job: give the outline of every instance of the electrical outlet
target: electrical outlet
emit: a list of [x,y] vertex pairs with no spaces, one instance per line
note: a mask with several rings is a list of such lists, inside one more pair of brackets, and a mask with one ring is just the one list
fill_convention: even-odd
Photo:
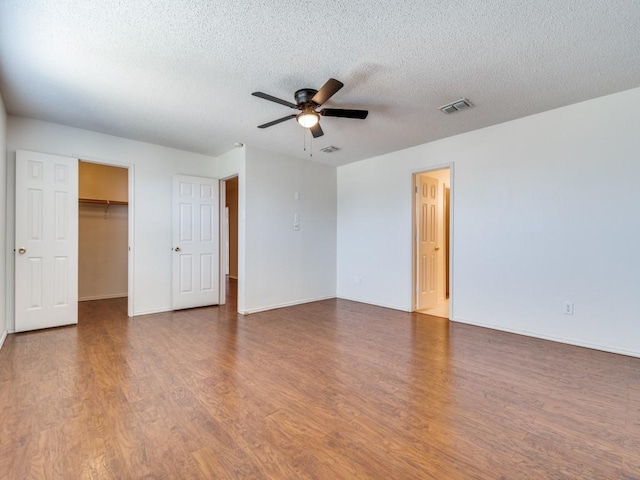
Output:
[[358,276],[356,276],[355,279],[355,284],[361,284],[362,282],[362,277]]
[[565,301],[563,304],[563,314],[568,315],[573,315],[574,313],[574,303],[570,301]]
[[300,223],[296,221],[296,222],[293,223],[293,230],[295,231],[299,231],[300,229]]

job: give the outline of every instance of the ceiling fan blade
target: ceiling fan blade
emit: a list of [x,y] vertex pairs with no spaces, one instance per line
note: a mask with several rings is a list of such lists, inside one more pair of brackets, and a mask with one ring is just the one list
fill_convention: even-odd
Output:
[[298,109],[298,106],[290,102],[278,98],[262,92],[253,92],[252,95],[257,97],[287,106],[291,108]]
[[318,112],[321,116],[337,117],[348,118],[361,119],[365,119],[368,114],[368,110],[343,109],[332,109],[324,109]]
[[322,105],[327,101],[338,91],[345,85],[336,79],[330,78],[317,93],[313,96],[312,101],[318,105]]
[[291,114],[273,121],[260,125],[257,127],[263,129],[277,124],[296,117],[296,114]]
[[324,135],[324,133],[319,123],[317,123],[317,124],[310,128],[310,130],[313,136],[313,138],[317,138]]

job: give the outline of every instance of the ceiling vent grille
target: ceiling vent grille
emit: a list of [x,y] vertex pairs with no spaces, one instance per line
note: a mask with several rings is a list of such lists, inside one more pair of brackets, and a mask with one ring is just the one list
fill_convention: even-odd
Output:
[[320,151],[324,152],[325,153],[332,153],[341,149],[337,147],[331,145],[320,149]]
[[453,113],[473,107],[473,105],[467,98],[463,98],[449,104],[443,106],[439,108],[442,112],[448,114]]

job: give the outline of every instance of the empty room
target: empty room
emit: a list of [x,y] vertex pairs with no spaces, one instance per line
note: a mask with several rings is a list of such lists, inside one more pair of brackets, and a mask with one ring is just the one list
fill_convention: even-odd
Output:
[[308,2],[4,0],[0,8],[0,479],[640,479],[640,188],[640,4],[635,0],[475,2],[410,1],[398,3],[327,0]]

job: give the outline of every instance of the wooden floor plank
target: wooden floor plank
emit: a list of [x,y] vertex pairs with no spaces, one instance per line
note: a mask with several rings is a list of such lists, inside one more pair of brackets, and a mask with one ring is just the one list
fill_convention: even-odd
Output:
[[640,479],[640,359],[621,356],[459,324],[421,314],[410,314],[343,300],[329,300],[245,316],[237,316],[232,282],[228,305],[126,318],[126,298],[81,303],[79,325],[8,336],[0,353],[0,478],[84,478],[373,479],[534,479]]

